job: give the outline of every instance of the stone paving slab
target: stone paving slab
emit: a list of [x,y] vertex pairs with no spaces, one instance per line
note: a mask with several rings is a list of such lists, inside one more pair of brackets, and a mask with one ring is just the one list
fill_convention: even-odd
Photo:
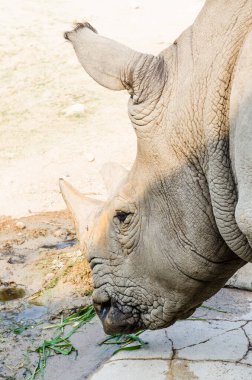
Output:
[[198,308],[192,317],[199,318],[203,318],[215,320],[238,321],[252,321],[252,292],[243,290],[223,288],[213,297],[204,304],[206,305],[215,308],[215,309],[225,311],[225,313],[222,313],[215,310],[210,310],[202,308]]
[[99,371],[92,376],[91,380],[109,380],[113,379],[128,380],[138,380],[142,379],[147,380],[211,380],[250,380],[252,377],[252,367],[242,364],[209,361],[205,362],[195,362],[183,360],[167,360],[118,360],[120,361],[106,363]]
[[103,380],[114,379],[126,380],[131,379],[150,380],[192,380],[196,379],[203,380],[247,380],[252,379],[252,292],[232,289],[222,289],[218,294],[204,304],[208,307],[199,308],[190,319],[178,322],[169,328],[153,332],[147,331],[140,336],[143,340],[149,342],[142,349],[134,351],[123,351],[111,357],[90,379],[95,380]]
[[[208,361],[206,362],[192,362],[178,360],[174,360],[170,368],[167,376],[167,380],[232,380],[252,380],[252,367],[240,364],[233,363],[217,362]],[[155,380],[160,378],[154,377]],[[120,380],[124,380],[121,377]]]
[[169,362],[165,360],[144,360],[126,360],[112,361],[104,365],[97,373],[92,376],[92,380],[118,380],[116,379],[125,380],[138,380],[136,379],[152,380],[156,379],[163,380],[167,380],[167,376],[168,372]]
[[180,350],[186,347],[194,346],[201,343],[205,342],[212,338],[220,335],[227,331],[234,330],[238,329],[247,322],[241,321],[232,322],[228,321],[217,321],[213,320],[197,321],[186,320],[182,322],[178,322],[169,328],[165,330],[169,338],[172,340],[174,349]]
[[191,360],[211,360],[236,362],[242,360],[248,352],[248,346],[249,342],[243,330],[239,329],[223,333],[216,337],[211,338],[204,342],[183,349],[178,351],[175,357]]

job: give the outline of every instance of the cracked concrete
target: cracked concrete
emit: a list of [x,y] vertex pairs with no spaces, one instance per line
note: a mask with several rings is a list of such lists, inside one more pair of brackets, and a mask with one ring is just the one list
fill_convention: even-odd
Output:
[[235,330],[223,333],[218,336],[210,338],[204,342],[183,349],[178,351],[176,358],[186,359],[191,360],[209,360],[234,361],[234,362],[242,360],[246,354],[248,349],[248,342],[243,330],[242,329]]
[[252,293],[247,291],[232,289],[222,289],[218,294],[206,302],[207,307],[199,308],[190,319],[178,322],[169,328],[152,332],[147,330],[141,336],[144,341],[149,342],[142,349],[134,351],[123,351],[113,356],[88,379],[93,380],[107,380],[113,378],[123,380],[133,379],[156,380],[192,380],[196,379],[203,380],[243,380],[252,379]]

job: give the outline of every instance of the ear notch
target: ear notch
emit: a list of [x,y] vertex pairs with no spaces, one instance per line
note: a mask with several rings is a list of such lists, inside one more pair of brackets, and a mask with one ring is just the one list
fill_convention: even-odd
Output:
[[97,213],[103,208],[104,202],[86,196],[75,189],[71,184],[64,180],[60,178],[59,183],[61,193],[65,202],[73,217],[77,232],[78,237],[81,245],[84,243],[85,235],[88,230],[88,226]]
[[119,164],[117,163],[112,162],[108,162],[103,165],[101,170],[100,173],[102,177],[109,197],[112,197],[115,193],[122,182],[128,175],[129,171]]

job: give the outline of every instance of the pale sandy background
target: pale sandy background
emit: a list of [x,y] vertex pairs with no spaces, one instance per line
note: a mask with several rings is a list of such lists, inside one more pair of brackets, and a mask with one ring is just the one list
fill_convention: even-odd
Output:
[[[136,140],[127,115],[127,92],[112,92],[101,87],[88,77],[78,63],[70,44],[63,40],[63,32],[70,29],[73,21],[89,20],[100,33],[142,51],[156,54],[170,44],[185,28],[191,24],[204,3],[204,0],[140,0],[136,1],[122,0],[45,0],[41,1],[27,0],[0,0],[0,132],[0,215],[22,216],[32,212],[63,209],[64,205],[58,190],[58,177],[65,176],[83,192],[104,192],[99,170],[104,162],[115,161],[129,167],[134,159],[136,144]],[[77,103],[84,108],[80,112],[69,114],[69,109]]]

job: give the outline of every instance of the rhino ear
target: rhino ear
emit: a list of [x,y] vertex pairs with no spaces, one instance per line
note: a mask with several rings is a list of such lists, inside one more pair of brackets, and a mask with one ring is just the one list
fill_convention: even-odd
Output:
[[79,192],[70,184],[64,180],[60,178],[59,182],[61,193],[67,206],[71,213],[73,217],[79,240],[82,246],[84,242],[85,234],[88,230],[89,225],[92,220],[98,212],[103,208],[104,202],[88,197],[83,194]]
[[132,74],[136,63],[143,58],[143,62],[146,55],[135,51],[117,42],[99,35],[97,33],[95,29],[88,23],[78,23],[73,31],[65,32],[64,37],[71,42],[75,50],[77,56],[81,64],[87,73],[96,81],[103,86],[113,90],[121,90],[126,89],[131,91],[133,84],[132,82],[133,78]]
[[111,162],[104,164],[100,172],[104,181],[107,192],[109,197],[113,196],[121,183],[127,176],[129,172],[122,166],[117,163]]

